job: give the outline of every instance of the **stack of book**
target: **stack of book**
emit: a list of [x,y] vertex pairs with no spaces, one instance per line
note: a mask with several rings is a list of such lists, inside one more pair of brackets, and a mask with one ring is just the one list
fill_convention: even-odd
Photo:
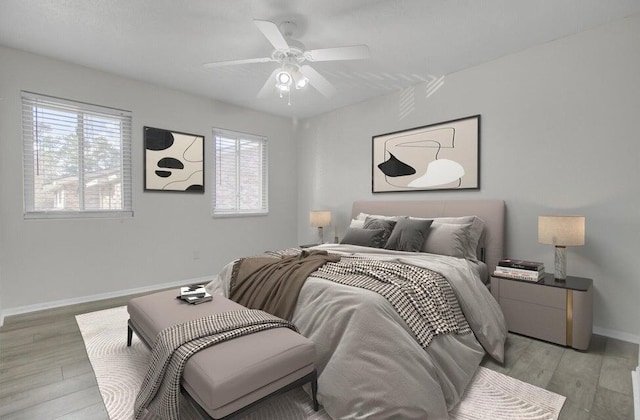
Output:
[[545,272],[543,263],[530,261],[510,259],[503,259],[499,261],[494,274],[496,276],[537,282],[544,277]]
[[205,291],[205,285],[194,285],[190,286],[181,287],[180,294],[179,298],[189,303],[193,304],[197,304],[213,300],[212,299],[212,295]]

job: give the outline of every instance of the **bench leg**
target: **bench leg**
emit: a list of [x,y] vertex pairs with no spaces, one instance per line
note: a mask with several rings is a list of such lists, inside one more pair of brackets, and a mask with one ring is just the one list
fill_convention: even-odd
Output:
[[314,370],[313,375],[312,382],[311,380],[312,394],[314,412],[319,410],[319,404],[317,398],[317,391],[318,387],[317,378],[317,371]]
[[127,347],[130,347],[132,343],[132,339],[133,331],[130,325],[128,325],[127,338]]

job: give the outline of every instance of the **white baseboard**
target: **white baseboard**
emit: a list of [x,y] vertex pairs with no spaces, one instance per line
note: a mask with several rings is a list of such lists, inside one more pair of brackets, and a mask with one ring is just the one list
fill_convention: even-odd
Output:
[[3,324],[5,317],[33,312],[65,306],[108,299],[118,297],[142,293],[152,292],[158,290],[198,283],[206,284],[215,278],[215,274],[210,276],[183,280],[173,282],[117,291],[66,299],[43,303],[11,308],[6,309],[0,312],[0,328]]
[[640,336],[619,331],[605,328],[597,327],[593,327],[593,333],[595,334],[633,343],[640,344]]

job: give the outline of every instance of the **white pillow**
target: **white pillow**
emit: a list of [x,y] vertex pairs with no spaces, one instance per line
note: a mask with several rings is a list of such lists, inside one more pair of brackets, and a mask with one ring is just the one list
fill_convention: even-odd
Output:
[[365,219],[360,220],[358,219],[352,219],[349,227],[352,228],[363,229],[364,227]]
[[368,217],[376,219],[389,220],[396,221],[400,218],[405,217],[407,216],[390,216],[376,215],[372,215],[364,213],[359,213],[356,218],[356,220],[363,220],[363,221]]

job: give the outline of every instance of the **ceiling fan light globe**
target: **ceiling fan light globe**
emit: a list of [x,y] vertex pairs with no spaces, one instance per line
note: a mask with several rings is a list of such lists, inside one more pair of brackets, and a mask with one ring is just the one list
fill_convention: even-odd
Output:
[[291,83],[292,77],[287,71],[284,70],[277,73],[276,78],[278,85],[284,85],[288,86]]
[[292,71],[293,80],[295,87],[297,90],[302,89],[307,86],[309,80],[301,73],[299,69],[296,69],[293,73]]
[[296,82],[296,89],[302,89],[307,86],[309,80],[303,77]]

